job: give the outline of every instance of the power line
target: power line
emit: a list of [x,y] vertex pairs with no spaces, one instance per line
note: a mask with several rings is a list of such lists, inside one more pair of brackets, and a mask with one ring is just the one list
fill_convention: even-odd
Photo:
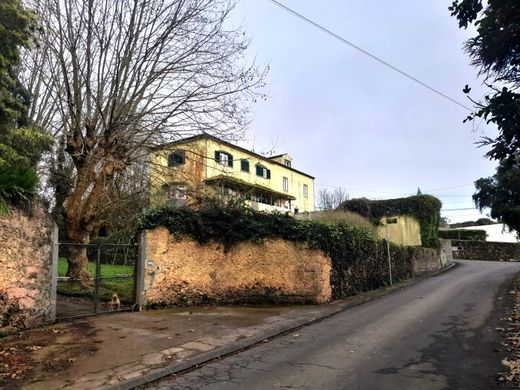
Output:
[[443,211],[453,211],[470,210],[478,210],[474,207],[472,208],[463,208],[447,209],[440,209]]
[[[474,214],[464,214],[462,215],[451,215],[447,217],[451,220],[452,219],[466,218],[470,217],[474,218],[478,216]],[[482,214],[481,214],[479,215],[484,215]]]
[[473,182],[469,184],[457,185],[453,186],[437,188],[433,189],[429,189],[425,190],[425,192],[429,192],[440,191],[451,189],[460,188],[471,186],[474,186]]
[[327,187],[334,188],[336,189],[341,188],[347,191],[365,192],[381,194],[389,195],[393,195],[408,196],[413,195],[413,193],[408,193],[390,192],[374,190],[355,188],[339,186],[324,184],[320,184],[316,186],[319,187]]
[[458,197],[465,198],[469,198],[473,195],[454,195],[456,194],[441,195],[431,194],[434,196],[439,198],[450,197]]
[[343,43],[357,50],[376,61],[393,70],[405,77],[424,87],[457,105],[471,112],[474,111],[470,108],[431,86],[404,71],[363,49],[359,46],[351,42],[337,34],[288,7],[276,0],[267,0],[280,8],[293,15],[308,23]]
[[[336,189],[341,188],[347,191],[371,193],[389,195],[412,196],[416,195],[416,192],[397,192],[381,191],[373,189],[357,188],[349,187],[327,184],[318,184],[315,186],[319,188],[327,187]],[[423,194],[427,195],[431,195],[441,199],[444,198],[462,198],[460,199],[450,199],[447,201],[443,201],[443,203],[456,203],[472,201],[472,194],[465,195],[461,194],[435,194],[425,190]],[[441,189],[447,189],[458,188],[468,186],[466,185],[460,185],[458,186],[444,187]]]

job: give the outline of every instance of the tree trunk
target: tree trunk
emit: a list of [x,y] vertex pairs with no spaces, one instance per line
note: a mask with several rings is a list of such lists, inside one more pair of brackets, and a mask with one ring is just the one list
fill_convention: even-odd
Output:
[[74,188],[67,199],[64,212],[67,240],[69,242],[78,245],[72,245],[69,249],[67,276],[75,278],[84,279],[89,278],[90,274],[87,268],[88,261],[87,254],[87,246],[93,233],[99,225],[100,220],[99,213],[107,187],[114,173],[114,162],[107,162],[100,166],[98,163],[99,158],[84,159],[81,164],[76,164],[77,174]]
[[67,249],[68,257],[67,255],[68,267],[66,275],[67,276],[74,279],[87,279],[91,277],[87,267],[88,263],[87,250],[87,244],[89,243],[90,237],[88,232],[76,226],[72,226],[68,224],[67,227],[67,241],[75,245],[70,245]]

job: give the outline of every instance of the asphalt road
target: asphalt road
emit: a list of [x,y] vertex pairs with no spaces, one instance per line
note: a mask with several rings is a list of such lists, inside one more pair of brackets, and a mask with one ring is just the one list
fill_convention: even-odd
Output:
[[328,319],[285,336],[277,338],[248,350],[180,376],[167,378],[153,385],[158,389],[282,389],[493,389],[499,387],[495,378],[499,370],[502,351],[500,346],[499,317],[504,314],[507,302],[511,300],[509,292],[512,278],[520,269],[520,264],[510,263],[460,261],[458,266],[451,270],[379,299],[345,311]]

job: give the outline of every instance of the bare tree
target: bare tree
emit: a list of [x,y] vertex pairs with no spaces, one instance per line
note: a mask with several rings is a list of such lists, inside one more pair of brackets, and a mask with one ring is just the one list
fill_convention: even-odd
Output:
[[[240,136],[246,125],[248,105],[261,96],[256,89],[262,87],[266,70],[260,70],[253,64],[246,65],[245,52],[249,43],[241,29],[228,28],[227,17],[235,4],[225,0],[30,0],[32,6],[39,15],[42,27],[38,46],[26,54],[24,61],[25,83],[35,96],[30,113],[35,122],[57,137],[63,135],[66,141],[65,151],[72,160],[75,168],[75,182],[64,204],[64,216],[67,240],[76,243],[88,243],[91,235],[101,223],[99,212],[115,178],[134,164],[141,164],[152,148],[160,144],[202,131],[211,132],[228,139]],[[68,276],[78,278],[88,278],[86,250],[79,250],[69,256]]]
[[349,199],[349,195],[344,188],[340,187],[336,187],[335,189],[331,191],[326,189],[323,189],[318,192],[317,201],[317,205],[319,210],[332,210],[336,209],[345,201]]

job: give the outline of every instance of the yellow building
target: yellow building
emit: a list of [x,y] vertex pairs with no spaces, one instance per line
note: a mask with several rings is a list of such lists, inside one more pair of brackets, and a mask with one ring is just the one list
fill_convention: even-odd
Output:
[[[381,218],[377,231],[379,238],[386,239],[388,234],[389,241],[395,244],[405,246],[422,246],[420,224],[415,217],[408,215],[396,215],[394,216]],[[387,223],[388,220],[393,220],[390,224]]]
[[202,134],[170,143],[156,150],[152,157],[152,204],[157,205],[162,204],[181,205],[200,194],[210,191],[228,195],[242,195],[253,209],[294,213],[314,211],[314,177],[293,168],[291,158],[287,153],[271,157],[265,157],[207,134]]

